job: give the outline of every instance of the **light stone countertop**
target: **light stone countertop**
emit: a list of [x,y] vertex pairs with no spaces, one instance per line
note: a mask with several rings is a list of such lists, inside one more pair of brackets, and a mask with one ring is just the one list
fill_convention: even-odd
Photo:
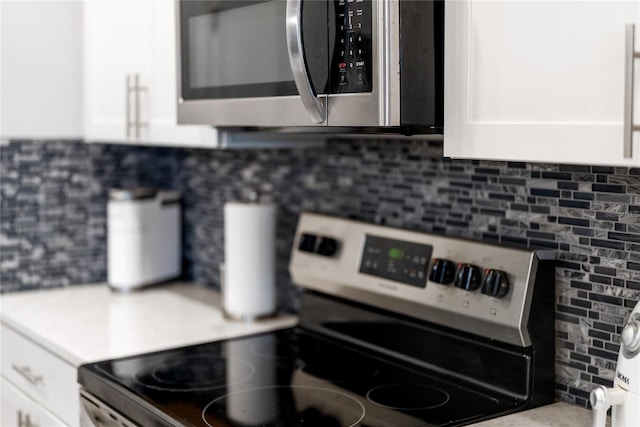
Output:
[[[591,426],[592,416],[591,410],[564,402],[556,402],[556,403],[517,413],[501,417],[474,424],[473,427],[586,427]],[[611,425],[608,418],[607,426]]]
[[297,317],[289,314],[250,323],[226,320],[220,309],[220,294],[210,289],[187,283],[173,283],[166,285],[159,285],[124,294],[114,293],[106,284],[81,285],[47,290],[29,291],[0,295],[0,318],[3,324],[8,326],[54,353],[74,366],[85,363],[212,341],[292,326],[297,323]]

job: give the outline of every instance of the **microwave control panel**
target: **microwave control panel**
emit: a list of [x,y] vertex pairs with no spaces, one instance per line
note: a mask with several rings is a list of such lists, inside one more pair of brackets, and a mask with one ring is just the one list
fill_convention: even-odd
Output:
[[336,36],[330,76],[332,94],[371,92],[372,88],[371,80],[372,56],[372,0],[335,0],[336,26]]

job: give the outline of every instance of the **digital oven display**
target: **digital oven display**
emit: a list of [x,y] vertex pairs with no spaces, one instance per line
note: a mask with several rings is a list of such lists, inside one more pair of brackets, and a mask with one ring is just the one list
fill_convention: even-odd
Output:
[[429,264],[433,250],[433,246],[368,235],[366,237],[359,272],[391,280],[416,287],[426,287]]

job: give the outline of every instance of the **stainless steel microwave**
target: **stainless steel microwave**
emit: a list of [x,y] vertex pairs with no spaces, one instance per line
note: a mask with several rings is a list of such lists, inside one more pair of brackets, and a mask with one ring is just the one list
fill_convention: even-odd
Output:
[[178,5],[178,122],[182,124],[207,124],[222,127],[265,127],[394,128],[406,133],[440,133],[443,121],[443,1],[410,0],[179,0]]

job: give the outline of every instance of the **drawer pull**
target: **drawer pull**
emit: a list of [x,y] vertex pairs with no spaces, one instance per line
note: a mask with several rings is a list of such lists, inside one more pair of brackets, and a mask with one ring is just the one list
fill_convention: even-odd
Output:
[[12,363],[12,368],[24,377],[27,381],[33,385],[37,385],[43,382],[43,377],[40,375],[32,374],[30,366],[24,366],[20,367]]
[[21,410],[18,410],[17,414],[18,416],[18,422],[17,427],[38,427],[38,425],[31,422],[31,418],[29,413],[26,413],[26,415],[23,420],[23,414]]

